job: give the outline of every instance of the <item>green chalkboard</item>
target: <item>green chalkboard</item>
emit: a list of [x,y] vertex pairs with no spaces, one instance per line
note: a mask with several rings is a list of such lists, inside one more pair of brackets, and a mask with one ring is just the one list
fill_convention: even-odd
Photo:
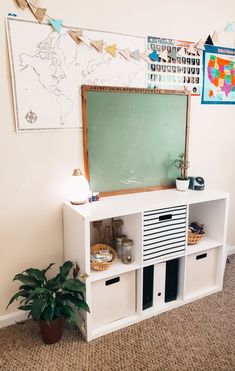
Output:
[[92,190],[100,192],[105,195],[125,193],[162,188],[169,188],[174,186],[176,177],[179,176],[178,169],[173,165],[179,154],[183,152],[187,154],[188,150],[189,104],[190,95],[186,92],[125,88],[119,88],[88,86],[82,86],[83,108],[83,128],[84,150],[85,170]]

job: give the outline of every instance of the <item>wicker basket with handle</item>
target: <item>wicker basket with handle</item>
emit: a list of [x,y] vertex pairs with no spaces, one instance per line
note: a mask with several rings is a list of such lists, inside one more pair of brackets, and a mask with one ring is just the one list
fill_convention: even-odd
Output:
[[96,244],[91,247],[91,254],[95,254],[102,250],[107,250],[111,253],[112,257],[112,260],[108,262],[101,262],[91,261],[91,267],[93,270],[100,271],[106,270],[108,268],[116,261],[117,257],[116,251],[110,246],[106,244],[98,243],[100,244]]
[[199,233],[194,233],[190,231],[188,231],[188,245],[192,245],[196,244],[202,240],[205,235],[204,233],[198,234]]

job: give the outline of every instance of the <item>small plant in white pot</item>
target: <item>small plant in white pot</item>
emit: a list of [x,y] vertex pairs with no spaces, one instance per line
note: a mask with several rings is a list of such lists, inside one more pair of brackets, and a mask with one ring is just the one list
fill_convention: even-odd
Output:
[[176,186],[179,191],[185,191],[188,189],[189,185],[189,179],[187,176],[187,169],[188,169],[190,164],[186,157],[185,153],[181,153],[178,157],[179,158],[175,161],[175,165],[179,170],[180,168],[180,178],[179,176],[176,180]]

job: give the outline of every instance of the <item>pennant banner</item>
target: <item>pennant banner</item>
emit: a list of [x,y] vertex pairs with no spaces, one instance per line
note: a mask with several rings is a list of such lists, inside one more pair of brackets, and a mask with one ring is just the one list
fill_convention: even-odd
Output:
[[104,44],[103,40],[98,40],[100,41],[91,41],[91,45],[98,51],[102,53],[103,52],[103,48]]
[[49,18],[48,20],[49,22],[58,33],[60,33],[63,23],[63,21],[61,20]]
[[116,57],[116,44],[113,44],[109,46],[104,49],[114,57]]
[[127,61],[130,61],[131,60],[130,53],[127,49],[123,50],[119,50],[119,54],[123,56]]
[[22,9],[24,10],[28,5],[27,1],[25,0],[16,0],[18,4],[21,8]]
[[80,37],[80,33],[76,31],[70,31],[72,30],[68,31],[69,34],[77,44],[80,44],[81,40]]

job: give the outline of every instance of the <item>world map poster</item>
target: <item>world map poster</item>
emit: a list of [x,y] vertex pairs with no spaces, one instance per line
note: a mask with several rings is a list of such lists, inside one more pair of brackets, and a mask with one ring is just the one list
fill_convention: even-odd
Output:
[[203,75],[202,104],[235,104],[235,49],[222,47],[212,46],[206,46],[203,55],[203,64],[204,68]]
[[12,18],[8,17],[6,20],[13,90],[16,124],[16,131],[48,130],[82,128],[81,85],[99,85],[133,87],[146,87],[145,60],[126,59],[119,53],[114,58],[110,53],[97,51],[90,42],[94,40],[101,40],[106,45],[116,44],[120,50],[124,49],[133,50],[145,50],[145,38],[143,37],[94,30],[82,29],[83,36],[88,41],[88,45],[83,42],[76,44],[69,34],[71,27],[63,26],[59,34],[48,24]]

